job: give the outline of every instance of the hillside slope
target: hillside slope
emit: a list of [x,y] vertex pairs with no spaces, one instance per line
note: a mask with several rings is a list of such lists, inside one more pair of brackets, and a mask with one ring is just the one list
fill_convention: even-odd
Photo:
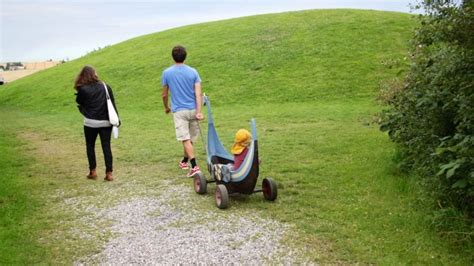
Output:
[[[397,77],[406,67],[407,43],[415,22],[411,15],[389,12],[342,10],[319,10],[256,16],[188,26],[136,38],[98,51],[81,58],[11,83],[0,89],[0,131],[21,137],[27,132],[41,133],[46,140],[60,140],[64,143],[82,141],[82,119],[75,106],[73,84],[76,75],[85,64],[96,67],[100,77],[109,83],[114,91],[123,124],[119,140],[113,143],[117,177],[116,190],[130,182],[139,182],[132,175],[139,176],[141,167],[163,169],[141,179],[148,180],[161,178],[188,185],[191,190],[181,193],[192,193],[190,180],[176,179],[181,173],[175,167],[182,148],[175,142],[172,121],[162,110],[160,78],[162,70],[172,64],[171,49],[176,44],[183,44],[188,50],[188,64],[198,69],[203,81],[203,90],[211,97],[217,130],[226,147],[231,144],[234,132],[241,127],[248,127],[249,118],[256,117],[259,136],[262,176],[272,176],[279,184],[279,199],[272,205],[255,196],[233,200],[230,212],[241,210],[262,212],[279,220],[296,226],[295,239],[315,262],[327,263],[414,264],[464,264],[471,259],[431,230],[429,222],[429,209],[418,201],[416,186],[401,178],[392,159],[395,153],[393,146],[371,121],[380,108],[375,100],[380,81]],[[51,171],[54,182],[67,187],[82,174],[65,170],[61,173],[44,164],[45,171]],[[83,161],[64,158],[65,169],[70,166],[83,167]],[[74,195],[84,193],[82,179],[74,183]],[[205,163],[200,140],[197,144],[198,162]],[[70,252],[58,256],[67,261],[78,254]],[[78,158],[86,158],[82,150],[75,153]],[[61,182],[64,172],[70,179]],[[50,192],[49,184],[41,187]],[[221,214],[218,210],[212,209],[217,216]],[[53,246],[66,242],[56,241]],[[210,195],[207,202],[213,203]]]
[[[199,69],[203,82],[204,91],[226,104],[264,98],[266,102],[278,103],[282,101],[301,102],[310,102],[314,100],[349,99],[374,96],[379,80],[390,75],[382,65],[382,60],[399,59],[404,53],[411,23],[410,15],[397,13],[362,11],[337,10],[333,11],[310,11],[250,17],[189,26],[136,38],[104,49],[56,68],[11,84],[1,92],[0,104],[5,105],[25,104],[35,110],[48,111],[68,110],[70,101],[71,85],[77,73],[84,64],[90,64],[96,67],[100,75],[116,89],[118,96],[128,97],[127,105],[137,108],[149,108],[156,103],[148,96],[160,88],[159,79],[163,69],[172,64],[170,48],[179,43],[187,47],[189,54],[187,63]],[[21,97],[31,97],[27,102]]]

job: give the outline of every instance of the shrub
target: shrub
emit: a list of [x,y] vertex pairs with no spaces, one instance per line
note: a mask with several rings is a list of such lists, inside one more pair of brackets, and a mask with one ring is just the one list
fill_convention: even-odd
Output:
[[[389,108],[382,113],[381,129],[388,132],[391,139],[397,143],[402,154],[403,165],[421,174],[430,194],[441,209],[440,213],[453,208],[467,217],[467,223],[472,225],[474,214],[474,137],[473,133],[474,123],[474,13],[472,1],[433,1],[426,0],[419,6],[425,10],[424,14],[419,16],[420,24],[412,39],[410,55],[411,67],[404,79],[397,82],[392,81],[386,84],[389,88],[382,91],[381,96]],[[472,230],[468,235],[472,237]]]

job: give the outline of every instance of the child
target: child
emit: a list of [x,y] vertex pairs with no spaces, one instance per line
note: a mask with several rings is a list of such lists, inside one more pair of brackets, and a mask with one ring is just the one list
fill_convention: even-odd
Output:
[[215,164],[214,167],[215,176],[217,180],[223,180],[227,182],[230,181],[230,171],[236,170],[240,167],[244,160],[248,152],[248,147],[252,141],[250,132],[244,129],[239,129],[235,136],[235,141],[231,149],[231,151],[234,156],[234,164]]
[[236,134],[235,137],[235,142],[232,147],[231,151],[234,156],[234,163],[233,168],[234,170],[238,169],[243,162],[248,152],[248,147],[252,141],[250,132],[248,130],[244,129],[239,129]]

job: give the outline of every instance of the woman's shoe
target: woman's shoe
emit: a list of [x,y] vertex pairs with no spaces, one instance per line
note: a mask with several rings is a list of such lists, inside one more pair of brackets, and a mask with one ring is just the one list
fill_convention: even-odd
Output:
[[95,169],[91,169],[88,175],[87,176],[88,179],[91,179],[96,180],[97,178],[97,174]]
[[110,171],[105,173],[107,174],[106,175],[104,179],[106,181],[113,181],[113,179],[112,172]]

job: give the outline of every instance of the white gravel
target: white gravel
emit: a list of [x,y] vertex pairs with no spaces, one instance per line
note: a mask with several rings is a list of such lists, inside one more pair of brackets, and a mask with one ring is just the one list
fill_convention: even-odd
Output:
[[184,191],[190,191],[189,187],[172,185],[168,188],[158,197],[139,197],[127,200],[111,208],[94,210],[95,217],[112,221],[110,229],[114,236],[103,248],[102,252],[79,260],[74,264],[109,264],[113,265],[134,264],[240,264],[250,265],[273,264],[289,264],[300,263],[304,261],[299,252],[282,244],[282,238],[290,232],[290,226],[271,220],[261,218],[257,212],[243,212],[236,209],[208,211],[197,211],[192,205],[203,204],[201,201],[193,202],[190,196],[182,195]]

